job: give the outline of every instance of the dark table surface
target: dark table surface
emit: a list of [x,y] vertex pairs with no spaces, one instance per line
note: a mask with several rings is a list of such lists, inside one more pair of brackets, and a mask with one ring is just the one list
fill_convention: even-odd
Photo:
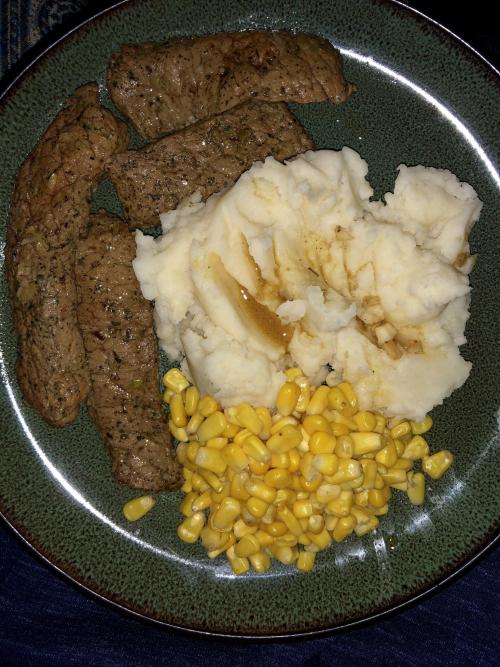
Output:
[[[500,614],[498,573],[500,550],[496,549],[451,583],[419,604],[377,622],[323,638],[290,642],[252,643],[204,639],[172,632],[126,615],[78,588],[39,559],[4,523],[0,524],[0,666],[30,666],[185,665],[360,665],[421,666],[425,665],[490,666],[500,665]],[[28,49],[41,40],[47,43],[63,30],[112,2],[89,0],[0,0],[0,74],[4,74],[29,57]],[[493,17],[493,3],[482,1],[468,4],[414,0],[408,3],[445,25],[467,41],[498,67],[500,59],[497,23]]]

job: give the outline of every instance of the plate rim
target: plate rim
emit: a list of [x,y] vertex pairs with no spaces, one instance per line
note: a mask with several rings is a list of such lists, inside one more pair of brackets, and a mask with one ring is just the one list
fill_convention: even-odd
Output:
[[[405,599],[391,603],[380,609],[362,614],[352,620],[327,627],[315,628],[310,630],[259,634],[221,632],[180,625],[153,616],[113,597],[109,592],[101,592],[89,582],[79,578],[67,564],[59,564],[57,555],[49,553],[34,539],[20,522],[16,522],[6,509],[0,492],[0,518],[16,537],[44,562],[73,585],[117,610],[140,620],[178,632],[205,638],[243,640],[250,642],[307,639],[322,637],[371,623],[389,617],[418,604],[454,581],[480,561],[500,543],[500,517],[495,520],[485,537],[455,564],[451,565],[444,574],[439,573],[431,581]],[[25,78],[34,71],[45,58],[60,49],[79,33],[89,29],[92,24],[130,5],[144,4],[149,0],[119,0],[108,7],[100,10],[63,30],[57,30],[41,40],[23,54],[10,70],[6,72],[0,81],[0,114],[11,96],[15,94]],[[375,4],[391,6],[397,11],[432,27],[436,33],[440,33],[483,69],[493,85],[500,89],[500,71],[484,56],[456,33],[421,11],[398,0],[370,0]]]

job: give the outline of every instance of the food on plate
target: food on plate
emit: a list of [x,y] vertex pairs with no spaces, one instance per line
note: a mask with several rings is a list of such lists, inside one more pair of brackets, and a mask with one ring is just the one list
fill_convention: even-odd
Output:
[[132,261],[135,254],[134,238],[124,223],[102,210],[92,217],[87,235],[79,240],[77,247],[76,274],[78,297],[77,313],[86,353],[91,385],[88,400],[89,411],[110,451],[114,475],[119,481],[133,488],[155,491],[177,488],[181,482],[181,471],[170,441],[167,422],[163,412],[159,391],[159,375],[157,342],[153,328],[153,314],[151,306],[143,297],[132,268]]
[[[317,553],[355,533],[359,538],[376,529],[381,516],[387,514],[393,490],[404,492],[413,505],[423,505],[425,492],[425,474],[413,467],[420,460],[422,470],[434,480],[439,479],[453,462],[453,456],[447,449],[430,455],[428,443],[423,436],[433,425],[429,415],[421,423],[400,419],[387,420],[383,414],[359,409],[358,398],[350,384],[311,386],[299,368],[290,368],[278,393],[274,410],[242,404],[224,410],[212,396],[203,396],[174,368],[165,375],[165,400],[170,404],[170,431],[180,442],[176,453],[183,466],[183,497],[180,508],[184,518],[176,530],[180,539],[188,543],[201,542],[211,559],[225,553],[234,574],[242,575],[252,567],[257,573],[269,570],[272,557],[286,565],[294,564],[299,570],[311,571]],[[134,519],[128,504],[135,503],[139,515],[152,506],[146,499],[138,498],[128,502],[123,511]]]
[[271,155],[281,161],[312,148],[313,144],[306,132],[283,103],[276,104],[253,101],[241,105],[212,118],[200,122],[136,151],[132,150],[113,157],[109,165],[108,170],[124,209],[125,215],[132,226],[150,227],[159,225],[159,214],[175,208],[182,199],[198,191],[203,199],[233,184],[239,176],[255,162]]
[[99,104],[97,85],[92,83],[79,88],[48,128],[35,148],[23,163],[17,177],[12,199],[5,254],[15,328],[18,338],[17,375],[26,401],[35,408],[46,421],[55,426],[63,426],[70,423],[77,417],[81,402],[88,394],[89,380],[81,334],[77,326],[74,272],[75,242],[87,226],[91,194],[103,172],[105,163],[114,153],[125,150],[127,143],[127,127]]
[[248,31],[174,40],[164,43],[149,43],[123,46],[112,58],[108,69],[107,84],[111,97],[117,107],[131,122],[139,134],[149,139],[187,126],[199,120],[222,112],[250,99],[304,103],[327,101],[337,104],[347,100],[355,88],[344,80],[340,53],[326,39],[312,35],[281,32],[264,32]]
[[270,157],[245,172],[234,186],[202,203],[194,198],[161,216],[163,235],[156,239],[137,232],[137,256],[133,264],[145,297],[155,301],[155,324],[162,348],[174,359],[181,360],[201,393],[212,395],[224,407],[245,403],[273,408],[288,366],[299,366],[311,384],[349,381],[359,398],[360,408],[418,421],[466,381],[472,365],[460,356],[468,310],[470,287],[467,273],[473,268],[466,237],[482,206],[473,189],[446,170],[401,166],[393,194],[386,194],[386,202],[370,200],[374,192],[366,178],[368,167],[358,154],[346,147],[340,151],[311,151],[283,164]]

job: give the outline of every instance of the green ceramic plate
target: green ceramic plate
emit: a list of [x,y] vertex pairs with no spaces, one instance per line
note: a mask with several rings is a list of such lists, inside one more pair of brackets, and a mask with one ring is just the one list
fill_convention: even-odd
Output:
[[[1,418],[0,503],[5,517],[38,552],[83,586],[129,610],[178,628],[225,635],[269,636],[313,633],[341,627],[384,613],[428,591],[468,563],[494,539],[500,509],[496,380],[499,363],[495,348],[498,301],[498,175],[492,161],[500,147],[498,131],[499,87],[494,71],[479,56],[441,28],[397,4],[364,0],[258,1],[148,0],[121,4],[73,32],[32,65],[3,97],[0,109],[0,226],[3,239],[13,179],[22,161],[63,102],[77,86],[89,80],[104,82],[107,59],[122,43],[245,28],[304,30],[325,36],[343,49],[348,80],[356,82],[360,91],[344,106],[313,105],[294,109],[321,147],[351,146],[369,161],[371,181],[379,194],[392,187],[398,163],[444,166],[475,187],[485,207],[471,238],[480,259],[472,275],[473,301],[464,354],[475,366],[466,385],[434,413],[432,448],[449,448],[456,453],[456,464],[442,480],[429,484],[427,503],[420,510],[397,498],[377,533],[361,539],[352,538],[319,555],[314,573],[306,574],[274,565],[267,574],[235,578],[223,560],[208,561],[201,546],[181,544],[175,534],[179,494],[161,494],[157,507],[138,524],[128,525],[121,515],[122,504],[134,494],[113,482],[107,455],[85,411],[75,424],[62,430],[50,429],[23,403],[15,378],[15,346],[3,274],[0,289]],[[116,201],[104,190],[98,197],[116,209]]]

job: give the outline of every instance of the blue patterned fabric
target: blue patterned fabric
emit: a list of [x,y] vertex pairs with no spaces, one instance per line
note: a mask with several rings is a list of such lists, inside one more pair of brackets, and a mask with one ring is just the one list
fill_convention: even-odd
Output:
[[[38,558],[0,520],[0,667],[58,667],[194,665],[285,667],[289,665],[316,665],[405,667],[452,666],[497,667],[500,663],[500,616],[498,570],[500,563],[500,549],[493,552],[454,582],[418,605],[376,623],[319,639],[288,642],[252,643],[203,639],[169,631],[120,612],[77,588]],[[0,74],[5,73],[32,46],[41,39],[48,41],[58,27],[71,25],[82,17],[111,3],[100,0],[0,0]],[[494,63],[499,64],[499,44],[489,2],[475,2],[473,10],[457,10],[458,4],[414,0],[411,4],[436,18],[460,34]]]

